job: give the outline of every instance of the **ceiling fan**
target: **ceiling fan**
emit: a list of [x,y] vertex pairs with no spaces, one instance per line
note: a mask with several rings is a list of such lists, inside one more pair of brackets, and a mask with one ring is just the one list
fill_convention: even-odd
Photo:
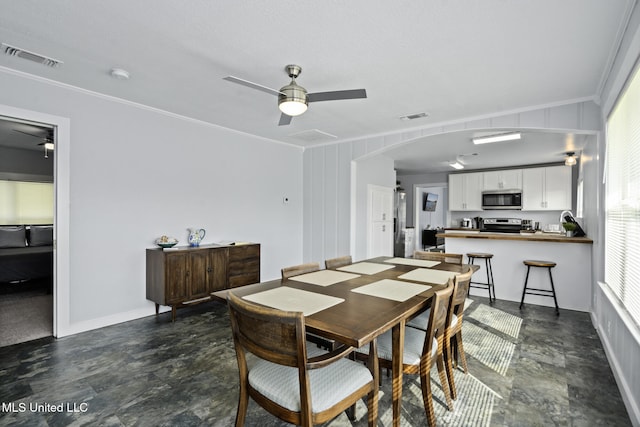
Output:
[[233,76],[227,76],[222,79],[278,96],[278,104],[279,108],[282,113],[278,125],[281,126],[290,124],[292,117],[297,116],[305,112],[310,102],[367,98],[365,89],[344,90],[336,91],[308,93],[305,88],[297,84],[295,79],[301,74],[302,67],[292,64],[286,66],[285,70],[292,80],[288,85],[284,86],[279,90],[274,89]]
[[16,129],[12,129],[16,132],[43,140],[37,145],[44,146],[44,157],[48,159],[48,151],[53,151],[55,147],[53,138],[51,132],[47,130],[47,135],[43,137],[43,136],[22,131]]

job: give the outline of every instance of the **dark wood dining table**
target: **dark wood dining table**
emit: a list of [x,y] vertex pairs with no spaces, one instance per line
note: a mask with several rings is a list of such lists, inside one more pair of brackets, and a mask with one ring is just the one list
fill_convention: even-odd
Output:
[[[394,267],[374,274],[361,274],[356,277],[327,286],[321,286],[289,279],[278,279],[217,292],[212,296],[226,301],[227,292],[232,292],[238,296],[242,297],[275,288],[285,286],[319,294],[345,299],[340,303],[305,317],[305,324],[307,331],[358,348],[368,343],[380,335],[391,329],[393,350],[392,355],[392,392],[393,426],[400,426],[402,387],[402,356],[404,345],[404,336],[405,322],[412,317],[430,306],[430,300],[434,292],[445,287],[446,285],[413,281],[408,282],[426,285],[424,291],[404,301],[400,301],[352,292],[353,289],[385,279],[398,280],[399,276],[421,267],[413,265],[393,264],[385,262],[392,257],[377,257],[359,262],[377,263]],[[430,268],[458,273],[465,271],[467,266],[447,263],[440,263]]]

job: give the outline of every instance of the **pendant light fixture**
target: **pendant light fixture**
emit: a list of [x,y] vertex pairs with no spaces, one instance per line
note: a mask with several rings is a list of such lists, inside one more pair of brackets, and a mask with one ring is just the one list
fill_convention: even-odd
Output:
[[571,166],[576,165],[577,161],[576,157],[574,152],[568,152],[564,154],[566,154],[565,163],[566,166]]

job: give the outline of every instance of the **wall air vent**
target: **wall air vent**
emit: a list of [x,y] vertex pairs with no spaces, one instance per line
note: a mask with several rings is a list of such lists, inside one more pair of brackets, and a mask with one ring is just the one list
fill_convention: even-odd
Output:
[[57,67],[64,62],[51,58],[32,52],[16,47],[8,45],[9,44],[2,43],[2,49],[4,53],[11,56],[16,56],[28,60],[42,64],[53,68]]
[[411,114],[403,116],[400,117],[401,120],[410,121],[408,120],[413,120],[421,118],[427,117],[430,115],[429,114],[425,112],[421,112],[419,113]]

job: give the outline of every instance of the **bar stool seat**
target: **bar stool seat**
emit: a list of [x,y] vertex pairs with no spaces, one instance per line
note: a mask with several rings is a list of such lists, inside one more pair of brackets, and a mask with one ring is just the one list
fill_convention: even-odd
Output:
[[[559,315],[559,311],[551,269],[557,265],[556,262],[539,260],[524,260],[523,264],[527,266],[527,271],[522,296],[520,306],[520,310],[524,303],[525,294],[530,294],[535,295],[553,297],[557,316]],[[548,268],[551,289],[541,289],[528,287],[528,279],[531,267]]]
[[490,253],[475,252],[471,252],[466,254],[468,258],[468,263],[473,265],[476,259],[485,260],[485,267],[487,275],[487,282],[478,282],[470,281],[469,288],[473,287],[478,288],[484,289],[488,289],[490,302],[495,301],[495,292],[493,275],[491,261],[494,255]]

